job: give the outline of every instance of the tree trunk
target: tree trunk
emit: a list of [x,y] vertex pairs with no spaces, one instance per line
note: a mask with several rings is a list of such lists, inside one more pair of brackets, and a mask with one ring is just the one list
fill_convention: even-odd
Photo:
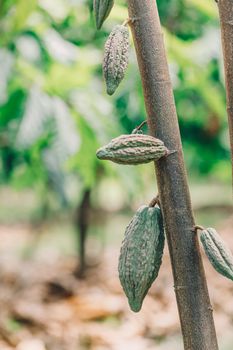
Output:
[[199,250],[198,240],[194,230],[194,221],[185,170],[180,135],[173,94],[168,68],[159,18],[155,0],[128,0],[130,22],[137,55],[138,62],[142,80],[146,108],[148,116],[148,123],[151,135],[161,139],[170,150],[178,151],[155,164],[161,207],[164,218],[166,232],[173,272],[174,284],[181,324],[185,350],[217,350],[218,348],[212,312],[202,263]]
[[[222,44],[224,60],[225,76],[226,87],[227,109],[229,125],[230,136],[231,150],[232,172],[233,177],[233,0],[219,0],[218,3],[220,17],[220,21],[222,38]],[[233,179],[232,181],[232,190],[233,188]]]
[[89,225],[90,205],[90,196],[91,192],[90,189],[86,189],[83,194],[83,196],[80,204],[78,208],[77,209],[75,220],[75,225],[77,229],[77,233],[79,238],[79,261],[78,265],[77,270],[75,273],[77,277],[83,277],[85,272],[86,266],[86,243],[87,233]]

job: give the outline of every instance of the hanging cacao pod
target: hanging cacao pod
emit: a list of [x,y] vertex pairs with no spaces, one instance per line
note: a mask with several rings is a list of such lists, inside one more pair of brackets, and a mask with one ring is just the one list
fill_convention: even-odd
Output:
[[154,137],[148,135],[142,134],[131,134],[127,135],[122,135],[118,137],[111,140],[109,144],[99,149],[96,154],[99,159],[106,160],[110,160],[114,162],[119,164],[134,165],[145,163],[158,160],[169,153],[168,149],[164,145],[162,141]]
[[97,29],[99,29],[103,26],[102,25],[105,20],[109,15],[114,4],[114,0],[94,0],[93,4],[93,8],[95,17],[96,25]]
[[205,252],[210,262],[217,272],[230,279],[233,280],[233,257],[229,249],[225,243],[215,229],[211,228],[207,228],[201,232],[200,237],[201,242],[203,246]]
[[112,95],[115,91],[124,77],[126,69],[128,65],[129,49],[129,32],[127,27],[123,25],[116,25],[113,29],[108,38],[105,45],[103,63],[103,72],[106,84],[108,94]]
[[161,265],[164,246],[164,232],[162,215],[160,208],[156,207],[142,206],[138,210],[129,224],[126,229],[124,239],[122,243],[119,260],[118,268],[120,281],[124,291],[128,299],[129,304],[132,311],[136,312],[140,311],[144,299],[151,285],[157,276]]

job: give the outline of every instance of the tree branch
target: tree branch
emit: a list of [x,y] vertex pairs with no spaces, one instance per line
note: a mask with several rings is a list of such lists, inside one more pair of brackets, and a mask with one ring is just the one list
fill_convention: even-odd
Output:
[[218,3],[220,19],[223,52],[225,73],[226,90],[227,106],[227,110],[229,126],[230,136],[231,150],[232,172],[232,191],[233,189],[233,4],[232,0],[219,0]]

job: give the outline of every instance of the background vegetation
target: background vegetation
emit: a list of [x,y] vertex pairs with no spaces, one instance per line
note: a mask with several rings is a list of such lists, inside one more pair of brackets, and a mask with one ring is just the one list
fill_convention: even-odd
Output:
[[[115,23],[123,21],[128,15],[123,1],[118,2],[108,20],[101,31],[97,32],[94,26],[90,2],[57,0],[49,5],[44,1],[32,1],[29,6],[24,0],[14,1],[6,0],[1,2],[1,77],[0,105],[1,159],[1,182],[9,181],[16,186],[40,186],[51,180],[53,188],[58,192],[61,200],[65,202],[65,195],[62,191],[64,177],[70,173],[77,173],[84,187],[92,187],[96,180],[98,168],[106,167],[101,171],[119,171],[118,169],[100,164],[95,157],[96,148],[120,132],[129,132],[145,118],[145,114],[140,81],[133,48],[128,73],[121,87],[113,98],[106,95],[102,79],[101,62],[104,43],[109,32]],[[209,176],[213,179],[224,181],[230,180],[229,147],[225,107],[225,93],[223,83],[222,62],[216,5],[212,2],[171,0],[158,2],[161,18],[165,31],[165,37],[185,153],[187,167],[191,176]],[[131,170],[130,175],[135,176],[138,169]]]

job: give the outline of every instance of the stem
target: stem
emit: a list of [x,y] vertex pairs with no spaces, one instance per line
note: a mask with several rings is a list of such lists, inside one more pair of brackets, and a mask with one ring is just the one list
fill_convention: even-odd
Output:
[[199,225],[195,225],[194,229],[196,233],[198,230],[204,231],[202,230],[206,229],[204,227]]
[[132,131],[132,134],[136,133],[140,130],[141,130],[142,127],[146,124],[147,124],[147,121],[146,120],[144,121]]
[[159,206],[159,195],[158,195],[154,198],[153,198],[149,204],[149,207],[154,207],[157,203]]
[[143,121],[140,125],[136,127],[136,130],[140,130],[146,123],[147,125],[147,121]]
[[171,157],[165,157],[157,162],[156,168],[159,196],[164,219],[173,272],[175,289],[183,336],[185,350],[217,350],[218,348],[210,302],[202,263],[199,250],[198,239],[193,230],[194,222],[183,157],[180,135],[173,94],[168,68],[159,18],[155,0],[128,0],[129,16],[134,19],[130,22],[137,55],[138,62],[142,80],[149,127],[151,135],[161,139],[169,149],[178,151]]
[[[218,3],[220,19],[221,30],[222,40],[222,44],[224,60],[225,76],[226,88],[227,110],[230,136],[231,150],[232,172],[233,177],[233,4],[232,0],[219,0]],[[233,187],[233,179],[232,181],[232,189]]]

